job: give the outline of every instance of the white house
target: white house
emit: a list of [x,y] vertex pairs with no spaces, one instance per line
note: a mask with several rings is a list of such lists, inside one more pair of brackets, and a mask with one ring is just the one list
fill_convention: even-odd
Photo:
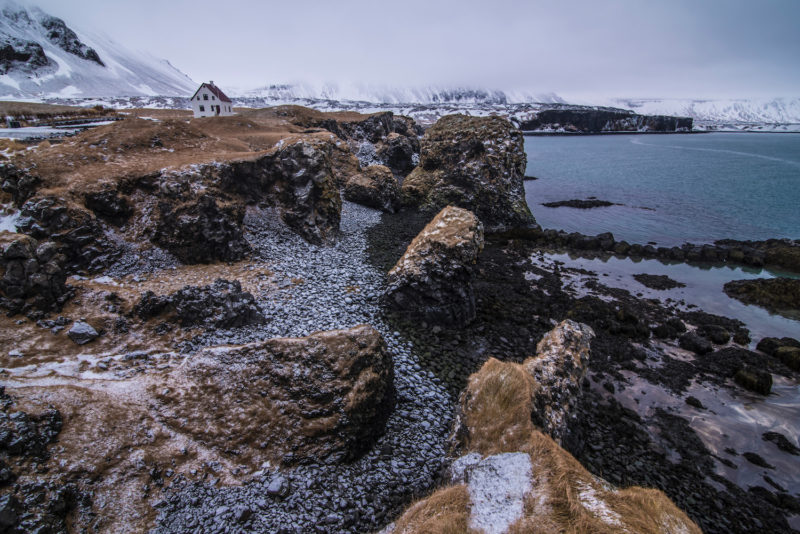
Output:
[[191,98],[191,103],[194,117],[229,116],[234,114],[232,109],[233,103],[219,88],[215,86],[213,80],[208,83],[203,83]]

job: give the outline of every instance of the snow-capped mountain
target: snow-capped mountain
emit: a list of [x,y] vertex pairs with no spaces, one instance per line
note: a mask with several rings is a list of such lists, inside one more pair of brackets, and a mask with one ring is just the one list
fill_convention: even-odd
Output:
[[62,19],[54,17],[35,7],[31,8],[7,0],[0,3],[0,98],[36,98],[171,95],[191,95],[198,85],[165,60],[158,59],[148,54],[131,51],[104,36],[72,30]]
[[612,105],[629,109],[641,114],[655,114],[693,117],[698,124],[727,124],[731,125],[764,124],[800,124],[800,98],[775,98],[773,99],[737,99],[715,100],[665,99],[615,99],[611,101]]
[[232,90],[232,95],[236,97],[277,101],[308,100],[324,100],[346,102],[358,102],[395,105],[410,104],[464,104],[503,105],[515,103],[564,103],[564,99],[553,93],[536,94],[538,93],[510,92],[478,88],[433,86],[425,87],[396,87],[362,84],[314,83],[301,83],[297,84],[277,84],[246,90]]

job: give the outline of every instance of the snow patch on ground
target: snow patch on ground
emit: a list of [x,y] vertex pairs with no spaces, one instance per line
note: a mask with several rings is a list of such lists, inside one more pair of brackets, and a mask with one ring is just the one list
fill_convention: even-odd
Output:
[[17,233],[16,224],[20,216],[20,212],[16,212],[11,214],[5,214],[4,210],[0,209],[0,231],[6,231],[14,233]]
[[595,490],[591,485],[585,484],[580,484],[579,500],[583,506],[598,518],[607,524],[613,526],[621,526],[622,524],[620,515],[609,508],[606,502],[598,497]]
[[529,454],[517,452],[494,455],[481,460],[479,454],[472,453],[457,459],[451,467],[451,473],[456,480],[460,479],[468,484],[471,506],[470,528],[481,529],[487,534],[502,534],[516,521],[522,517],[525,497],[532,490],[532,464]]

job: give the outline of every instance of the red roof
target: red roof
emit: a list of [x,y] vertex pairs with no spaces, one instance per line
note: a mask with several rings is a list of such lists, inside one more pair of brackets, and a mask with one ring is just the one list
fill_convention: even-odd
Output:
[[220,101],[225,102],[232,103],[232,101],[217,87],[212,83],[203,83],[191,98],[190,100],[193,100],[197,94],[203,87],[207,87]]

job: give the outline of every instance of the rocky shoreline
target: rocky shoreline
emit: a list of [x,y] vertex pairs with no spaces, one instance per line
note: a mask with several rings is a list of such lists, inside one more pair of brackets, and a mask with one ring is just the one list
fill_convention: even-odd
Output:
[[[458,484],[446,493],[459,503],[458,522],[471,521],[463,506],[497,498],[469,486],[469,478],[510,461],[558,477],[561,464],[583,497],[549,519],[553,528],[650,524],[630,510],[647,495],[685,529],[709,532],[792,532],[787,518],[799,512],[797,482],[790,479],[796,438],[771,428],[757,445],[733,440],[722,451],[697,425],[741,424],[726,418],[743,397],[768,394],[798,380],[796,339],[765,339],[754,349],[744,323],[605,286],[598,276],[583,295],[567,287],[570,275],[593,276],[547,260],[542,251],[561,246],[583,253],[662,258],[666,261],[724,261],[796,268],[797,243],[777,241],[660,248],[617,242],[610,233],[593,237],[539,229],[523,198],[525,159],[521,134],[500,118],[450,117],[421,137],[412,120],[389,115],[324,114],[287,106],[220,121],[150,123],[134,119],[32,152],[27,166],[4,166],[3,190],[23,212],[19,234],[2,233],[3,341],[0,496],[3,526],[13,533],[37,528],[169,532],[370,532],[393,524],[401,532],[429,532],[413,511],[443,512],[420,501],[403,514],[409,504],[448,483]],[[523,402],[504,412],[505,397],[483,396],[496,373],[518,375]],[[508,523],[527,533],[536,521],[528,502]],[[115,157],[128,174],[104,176],[105,161]],[[557,502],[564,486],[542,485],[543,494]],[[675,281],[647,276],[640,283],[666,288]],[[120,150],[107,151],[111,130]],[[215,149],[216,159],[196,162]]]

